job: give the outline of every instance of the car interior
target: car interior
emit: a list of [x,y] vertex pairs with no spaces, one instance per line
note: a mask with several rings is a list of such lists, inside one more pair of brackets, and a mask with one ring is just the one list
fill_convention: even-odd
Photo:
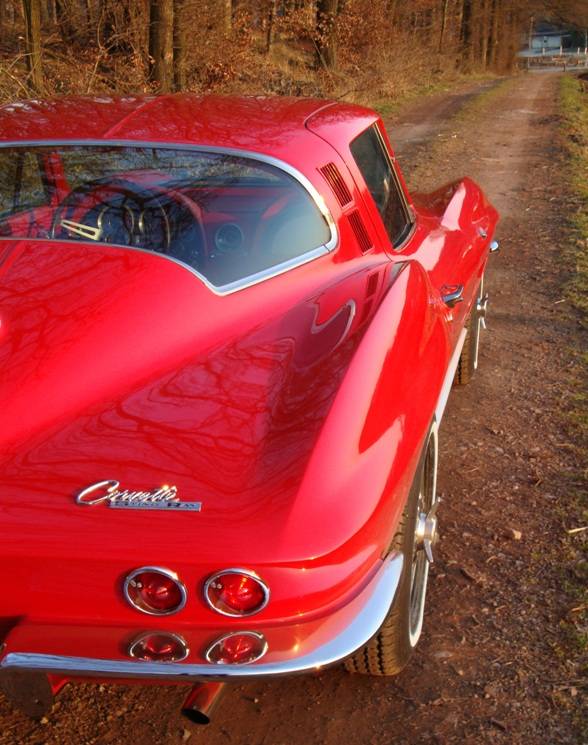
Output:
[[0,187],[0,237],[96,242],[160,253],[173,258],[193,268],[213,285],[219,287],[253,276],[303,255],[327,243],[331,236],[327,221],[305,188],[292,176],[273,165],[224,153],[145,147],[79,146],[47,146],[1,148],[0,153],[2,172]]

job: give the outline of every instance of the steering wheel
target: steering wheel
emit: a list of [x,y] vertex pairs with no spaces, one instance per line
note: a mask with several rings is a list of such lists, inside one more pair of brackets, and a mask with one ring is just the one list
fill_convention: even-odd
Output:
[[[171,235],[169,222],[158,193],[127,180],[107,177],[86,183],[73,189],[57,207],[53,217],[50,233],[51,238],[67,237],[133,246],[138,245],[153,250],[166,251],[170,247]],[[160,224],[160,241],[159,246],[143,244],[153,242],[153,237],[146,228],[145,217],[146,210],[149,216],[155,216]]]
[[168,189],[164,186],[148,188],[127,179],[107,177],[86,183],[73,189],[57,207],[53,217],[50,233],[51,238],[63,237],[97,241],[140,248],[172,256],[195,267],[199,262],[204,246],[204,236],[201,220],[196,206],[179,192]]

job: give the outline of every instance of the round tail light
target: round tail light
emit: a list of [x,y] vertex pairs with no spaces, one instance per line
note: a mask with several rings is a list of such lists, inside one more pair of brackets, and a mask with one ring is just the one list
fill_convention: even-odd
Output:
[[210,645],[205,654],[207,661],[216,664],[248,664],[257,661],[267,652],[268,646],[266,641],[263,635],[256,632],[234,632],[221,637]]
[[167,615],[177,612],[183,608],[186,602],[187,596],[185,587],[174,572],[157,567],[142,567],[131,572],[126,578],[124,584],[124,594],[129,603],[141,612],[152,615]]
[[239,569],[230,569],[218,572],[210,577],[205,584],[204,591],[205,599],[211,608],[225,616],[236,616],[240,617],[249,616],[259,612],[266,606],[269,600],[269,587],[254,573]]
[[145,661],[174,662],[181,661],[187,658],[189,650],[184,639],[178,635],[168,632],[146,632],[134,640],[129,646],[128,652],[131,657]]

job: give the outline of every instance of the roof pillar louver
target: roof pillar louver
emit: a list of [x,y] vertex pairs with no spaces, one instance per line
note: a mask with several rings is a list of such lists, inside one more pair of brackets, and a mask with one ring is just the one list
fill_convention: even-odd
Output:
[[321,173],[330,186],[336,197],[341,207],[344,207],[352,202],[352,196],[340,172],[334,163],[329,163],[319,169]]
[[355,235],[361,250],[364,253],[370,250],[373,246],[373,244],[358,210],[354,210],[347,215],[351,227]]

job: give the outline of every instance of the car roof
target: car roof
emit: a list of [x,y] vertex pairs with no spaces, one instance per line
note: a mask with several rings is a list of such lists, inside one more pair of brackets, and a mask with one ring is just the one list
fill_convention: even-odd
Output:
[[376,119],[374,112],[355,105],[320,99],[271,96],[204,96],[188,93],[158,96],[127,96],[67,97],[50,100],[30,100],[0,105],[0,142],[71,140],[155,142],[202,145],[260,152],[280,158],[304,145],[302,141],[315,137],[305,125],[311,117],[317,122],[324,111],[339,119],[343,130],[363,130],[367,119]]

